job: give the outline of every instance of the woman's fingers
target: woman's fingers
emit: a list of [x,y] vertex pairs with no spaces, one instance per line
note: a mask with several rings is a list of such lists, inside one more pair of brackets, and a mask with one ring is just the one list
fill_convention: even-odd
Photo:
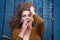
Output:
[[30,11],[35,11],[35,9],[32,5],[30,8]]
[[30,8],[30,12],[32,13],[33,16],[35,14],[35,10],[34,6],[31,6]]
[[26,25],[27,24],[27,20],[24,20],[23,25]]
[[31,29],[32,27],[32,18],[27,24],[28,27],[26,28]]
[[23,23],[22,28],[21,26],[21,31],[19,35],[22,39],[27,28],[27,21],[26,19]]

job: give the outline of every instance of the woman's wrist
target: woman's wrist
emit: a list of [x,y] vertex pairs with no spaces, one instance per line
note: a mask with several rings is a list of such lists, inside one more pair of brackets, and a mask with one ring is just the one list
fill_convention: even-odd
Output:
[[31,11],[32,15],[37,14],[33,11]]

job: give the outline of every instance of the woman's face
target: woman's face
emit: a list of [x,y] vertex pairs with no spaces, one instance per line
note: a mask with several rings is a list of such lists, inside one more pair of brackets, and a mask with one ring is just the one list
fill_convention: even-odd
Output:
[[31,13],[29,13],[31,12],[27,10],[22,12],[21,22],[24,22],[26,19],[28,21],[33,20],[33,17]]

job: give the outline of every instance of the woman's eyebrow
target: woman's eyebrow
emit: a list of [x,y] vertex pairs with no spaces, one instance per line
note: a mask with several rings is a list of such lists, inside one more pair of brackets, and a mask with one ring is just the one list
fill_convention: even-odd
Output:
[[28,14],[28,15],[32,15],[30,14],[32,13]]

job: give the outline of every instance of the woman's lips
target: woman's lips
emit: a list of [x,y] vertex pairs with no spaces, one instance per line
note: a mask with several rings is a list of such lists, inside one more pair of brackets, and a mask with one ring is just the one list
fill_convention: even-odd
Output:
[[27,23],[29,22],[31,21],[27,21]]

